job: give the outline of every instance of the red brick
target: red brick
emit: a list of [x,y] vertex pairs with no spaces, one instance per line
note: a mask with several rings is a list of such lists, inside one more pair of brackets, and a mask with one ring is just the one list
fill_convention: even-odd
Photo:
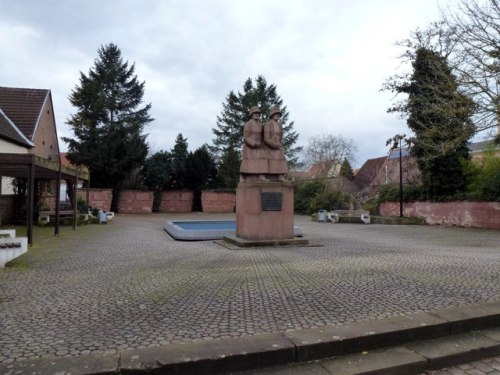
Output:
[[[494,229],[500,229],[500,202],[447,202],[443,203],[427,202],[410,202],[404,204],[403,208],[404,216],[411,217],[420,217],[425,218],[427,224],[454,225],[464,227],[474,227]],[[380,205],[380,212],[382,216],[399,216],[399,202],[386,202]]]
[[235,193],[221,192],[206,191],[202,191],[201,202],[202,200],[202,209],[204,213],[232,213],[235,209],[236,197]]
[[153,192],[147,191],[126,190],[121,192],[118,208],[120,213],[152,213],[153,197]]
[[182,191],[166,191],[162,192],[161,202],[159,208],[161,212],[191,212],[193,203],[193,191]]

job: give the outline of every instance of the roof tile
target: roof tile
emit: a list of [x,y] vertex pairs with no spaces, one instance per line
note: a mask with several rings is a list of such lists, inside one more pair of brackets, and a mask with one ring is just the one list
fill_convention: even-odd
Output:
[[3,111],[23,134],[28,140],[33,140],[34,133],[41,110],[49,92],[47,89],[36,89],[18,88],[0,87],[0,107]]

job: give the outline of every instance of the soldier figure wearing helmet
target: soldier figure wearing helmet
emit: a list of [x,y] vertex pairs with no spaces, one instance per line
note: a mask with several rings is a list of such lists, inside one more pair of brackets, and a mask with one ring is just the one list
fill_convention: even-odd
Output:
[[282,114],[278,107],[272,107],[270,111],[270,119],[264,124],[263,141],[266,147],[266,151],[268,162],[268,174],[273,175],[277,175],[278,181],[286,181],[285,174],[288,174],[288,166],[282,147],[282,129],[280,121]]
[[266,150],[263,146],[263,125],[260,121],[261,111],[258,106],[252,106],[249,113],[250,119],[244,125],[243,139],[244,143],[243,145],[242,162],[240,168],[240,180],[243,181],[249,180],[249,176],[257,176],[258,181],[270,181],[265,177],[269,172]]

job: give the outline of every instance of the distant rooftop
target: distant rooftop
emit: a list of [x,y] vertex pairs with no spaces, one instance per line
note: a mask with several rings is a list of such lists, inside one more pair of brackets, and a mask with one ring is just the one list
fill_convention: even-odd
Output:
[[471,152],[475,152],[482,151],[494,145],[494,146],[493,148],[498,149],[500,149],[500,144],[496,144],[495,146],[492,138],[489,140],[472,143],[469,146],[469,150],[470,148]]
[[[389,160],[396,159],[398,159],[400,156],[399,152],[400,152],[399,148],[398,148],[391,150],[388,157]],[[408,148],[402,148],[401,151],[401,157],[404,158],[410,156],[410,152]]]

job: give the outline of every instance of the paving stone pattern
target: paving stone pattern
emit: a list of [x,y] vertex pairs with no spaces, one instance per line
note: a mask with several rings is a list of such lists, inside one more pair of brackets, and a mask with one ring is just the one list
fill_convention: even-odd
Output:
[[[398,226],[313,223],[307,217],[297,216],[296,221],[312,244],[308,247],[270,248],[239,250],[229,250],[211,241],[193,242],[174,241],[163,230],[164,221],[173,219],[174,215],[118,215],[107,225],[82,226],[75,231],[64,227],[60,236],[40,241],[10,266],[0,272],[0,361],[5,363],[38,357],[71,356],[89,353],[115,352],[124,349],[164,345],[176,342],[210,340],[333,325],[500,300],[500,231],[424,226]],[[185,219],[229,218],[235,216],[190,214],[174,216]]]

